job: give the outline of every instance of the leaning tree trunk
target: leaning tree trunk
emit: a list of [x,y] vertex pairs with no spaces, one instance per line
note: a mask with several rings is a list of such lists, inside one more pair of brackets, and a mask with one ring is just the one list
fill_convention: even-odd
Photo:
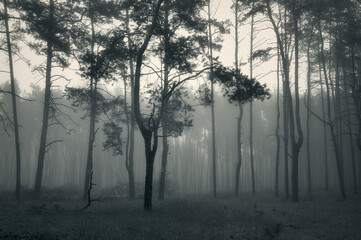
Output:
[[54,20],[54,0],[50,0],[49,9],[49,19],[48,32],[50,37],[47,40],[47,58],[46,62],[45,93],[44,100],[42,121],[42,125],[38,157],[37,169],[35,182],[34,193],[34,197],[39,197],[41,188],[44,165],[44,162],[46,150],[46,144],[48,127],[49,113],[50,108],[51,88],[51,75],[52,65],[53,49],[53,45],[51,36],[53,35],[53,31],[52,24]]
[[21,199],[20,198],[20,190],[21,182],[20,175],[21,163],[20,146],[18,122],[16,98],[15,82],[14,73],[12,54],[12,48],[10,36],[9,24],[8,19],[9,19],[7,9],[7,0],[3,0],[5,19],[6,38],[9,61],[10,77],[11,84],[12,104],[13,115],[14,127],[15,138],[16,158],[16,186],[15,195],[17,200]]

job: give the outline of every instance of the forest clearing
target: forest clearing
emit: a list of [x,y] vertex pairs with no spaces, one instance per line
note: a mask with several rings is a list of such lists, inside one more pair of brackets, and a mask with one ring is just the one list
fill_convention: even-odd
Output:
[[7,201],[6,199],[0,199],[0,239],[119,239],[184,239],[195,240],[200,239],[209,240],[235,239],[254,240],[282,239],[307,240],[319,239],[336,240],[358,240],[361,233],[361,200],[359,196],[345,201],[338,200],[336,194],[317,192],[317,199],[303,199],[296,204],[285,200],[281,200],[264,193],[260,193],[255,196],[248,194],[242,194],[239,198],[221,195],[216,199],[206,196],[195,196],[181,197],[171,196],[165,201],[154,201],[153,212],[145,212],[140,208],[141,200],[134,200],[114,198],[106,199],[102,202],[95,202],[86,210],[79,212],[84,203],[78,200],[61,200],[56,196],[49,196],[47,200],[37,202],[28,200],[20,203]]

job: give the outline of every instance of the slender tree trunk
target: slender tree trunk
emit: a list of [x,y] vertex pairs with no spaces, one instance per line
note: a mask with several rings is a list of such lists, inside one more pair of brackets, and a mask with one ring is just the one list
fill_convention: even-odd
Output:
[[344,176],[341,165],[339,146],[338,145],[335,132],[334,125],[332,122],[331,111],[331,102],[330,95],[329,84],[326,67],[324,52],[324,45],[322,33],[321,22],[319,18],[318,22],[319,26],[319,31],[321,47],[321,57],[326,85],[327,110],[328,116],[328,124],[330,128],[331,137],[333,144],[335,152],[339,183],[340,187],[341,195],[342,199],[346,199],[346,194],[344,184]]
[[208,0],[208,19],[209,49],[210,72],[211,90],[211,112],[212,132],[212,161],[213,169],[212,167],[213,185],[213,197],[217,197],[216,178],[216,148],[215,133],[215,129],[214,98],[214,86],[213,61],[213,43],[212,38],[211,19],[211,15],[210,8],[211,2],[212,1]]
[[[325,189],[327,192],[329,188],[328,179],[328,146],[327,141],[328,143],[327,134],[327,125],[324,121],[323,123],[323,127],[324,147],[324,153],[325,171]],[[322,74],[322,68],[321,57],[319,57],[319,74],[321,91],[321,95],[322,111],[322,118],[325,122],[326,116],[325,110],[324,95],[323,85]],[[320,48],[319,51],[320,53]]]
[[[163,101],[163,113],[161,121],[162,123],[162,130],[163,134],[162,139],[163,148],[162,153],[161,172],[160,179],[159,192],[158,199],[163,200],[165,191],[166,174],[166,170],[168,154],[169,149],[168,140],[168,122],[167,124],[168,118],[168,100]],[[168,20],[169,16],[168,2],[166,0],[165,5],[164,31],[163,38],[164,36],[164,44],[165,48],[164,55],[164,75],[163,94],[168,94],[169,78],[169,61],[171,49],[170,43],[169,28],[169,24]]]
[[45,92],[43,110],[41,135],[38,156],[38,160],[36,176],[35,182],[34,193],[34,197],[39,197],[41,188],[43,172],[45,155],[47,145],[46,144],[48,127],[49,113],[51,93],[51,72],[52,68],[53,46],[52,39],[53,33],[52,24],[54,20],[54,0],[50,0],[49,7],[49,23],[48,28],[47,51],[46,69],[45,86]]
[[[126,169],[128,173],[128,179],[129,177],[129,170],[130,172],[129,163],[129,157],[130,139],[130,130],[131,112],[130,114],[128,110],[127,95],[127,79],[125,78],[123,78],[124,86],[124,110],[126,118],[127,135],[126,139],[125,156],[125,163]],[[130,184],[129,185],[129,198],[131,198],[131,196],[130,192],[131,192],[130,188]],[[130,183],[130,179],[129,178],[129,183]]]
[[[312,183],[311,176],[311,162],[310,143],[311,139],[310,137],[311,127],[310,123],[311,119],[310,111],[307,112],[306,132],[306,136],[307,162],[307,185],[308,195],[311,195],[312,190],[311,183]],[[307,51],[307,108],[310,110],[311,108],[311,95],[312,97],[311,90],[311,60],[310,53],[311,43],[313,35],[313,26],[311,36],[308,42]]]
[[346,79],[347,73],[345,68],[346,68],[344,61],[343,62],[342,66],[343,72],[343,83],[345,91],[345,101],[347,117],[347,127],[349,140],[351,156],[352,169],[352,173],[353,189],[355,194],[357,194],[358,190],[357,181],[357,170],[355,152],[353,137],[352,135],[351,116],[349,97],[347,83]]
[[280,71],[280,59],[279,52],[277,49],[277,87],[276,106],[277,115],[276,130],[275,132],[277,144],[276,149],[276,160],[275,179],[275,194],[277,198],[279,195],[279,172],[280,152],[280,81],[279,77]]
[[[134,67],[132,54],[130,54],[129,64],[130,71],[131,95],[131,109],[130,130],[129,155],[128,167],[127,172],[128,170],[129,190],[129,198],[134,200],[135,196],[135,187],[134,166],[134,141],[135,125],[134,104]],[[129,11],[127,7],[126,12],[126,28],[128,41],[128,48],[130,53],[132,52],[131,36],[129,26]]]
[[[91,65],[90,88],[90,114],[89,118],[90,118],[89,128],[88,147],[87,156],[87,160],[84,184],[83,195],[83,200],[87,200],[88,190],[90,186],[90,180],[93,169],[93,150],[96,132],[95,129],[96,118],[97,86],[97,79],[94,78],[95,74],[95,67],[93,63]],[[94,55],[95,37],[94,19],[92,1],[89,1],[89,6],[91,26],[91,54]]]
[[[250,105],[250,134],[249,138],[250,144],[250,158],[251,168],[252,188],[252,194],[255,194],[255,170],[254,163],[253,144],[253,104],[251,100]],[[251,26],[250,45],[250,60],[249,58],[250,64],[250,77],[252,80],[253,76],[253,57],[252,59],[253,51],[254,29],[254,14],[252,14],[251,19]],[[254,6],[254,0],[252,3],[252,9]]]
[[13,114],[14,128],[15,137],[16,159],[16,184],[15,195],[17,200],[21,199],[20,198],[20,191],[21,181],[20,176],[21,164],[20,145],[18,124],[17,109],[16,98],[15,81],[13,64],[12,53],[12,46],[10,36],[9,24],[7,8],[7,0],[3,0],[5,19],[6,36],[8,55],[9,59],[10,79],[11,83],[12,105]]
[[[299,39],[298,18],[299,18],[298,14],[298,10],[296,7],[296,2],[297,1],[293,0],[293,25],[294,29],[295,55],[295,84],[294,82],[295,88],[295,119],[298,137],[296,138],[294,124],[293,120],[293,111],[289,113],[292,115],[290,118],[291,124],[291,131],[292,153],[292,201],[299,201],[298,178],[298,159],[300,150],[303,143],[303,134],[301,124],[300,114],[299,91],[298,75],[299,65]],[[292,96],[289,101],[292,106]],[[291,96],[291,91],[289,94]]]
[[[266,0],[266,7],[267,13],[273,27],[276,36],[278,49],[281,57],[283,74],[282,73],[283,83],[283,116],[284,138],[284,142],[285,148],[284,146],[285,164],[285,192],[286,198],[289,198],[289,185],[288,162],[288,144],[289,140],[288,139],[289,135],[288,130],[288,115],[290,116],[290,122],[293,122],[292,97],[290,94],[289,83],[289,61],[287,53],[287,42],[284,38],[284,45],[280,35],[279,29],[273,17],[270,2],[270,0]],[[285,13],[285,25],[286,23],[286,15]],[[283,36],[288,36],[285,32]],[[289,115],[288,112],[292,112]],[[289,102],[289,104],[286,103]]]
[[168,138],[166,137],[168,134],[167,127],[163,124],[166,124],[166,120],[164,120],[164,121],[162,124],[162,136],[163,134],[162,140],[162,144],[163,146],[162,153],[161,168],[160,179],[159,194],[158,199],[163,201],[165,192],[166,176],[167,158],[169,149]]
[[240,172],[240,171],[242,163],[242,153],[241,130],[241,125],[243,114],[243,108],[241,104],[239,104],[239,116],[237,119],[237,153],[238,159],[236,167],[236,184],[235,193],[237,197],[239,193]]
[[[243,116],[243,108],[242,104],[238,104],[239,110],[239,116],[237,119],[237,158],[238,158],[236,166],[235,191],[235,195],[238,196],[239,194],[240,172],[240,171],[242,163],[242,156],[241,129],[241,124]],[[239,71],[239,63],[238,59],[239,47],[238,24],[239,19],[238,21],[239,4],[236,0],[235,3],[235,68],[238,73]]]
[[[359,152],[360,154],[361,152],[361,116],[360,95],[359,91],[356,90],[360,88],[357,85],[357,79],[355,67],[355,55],[354,46],[352,46],[351,50],[351,54],[352,74],[352,98],[355,105],[356,115],[356,117],[358,124],[357,145]],[[361,186],[361,159],[359,156],[359,186]]]

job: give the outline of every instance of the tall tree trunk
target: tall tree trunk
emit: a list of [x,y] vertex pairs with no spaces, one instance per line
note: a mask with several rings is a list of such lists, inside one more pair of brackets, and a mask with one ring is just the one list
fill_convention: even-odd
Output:
[[239,116],[237,119],[237,155],[238,159],[236,167],[236,178],[235,193],[237,197],[239,193],[240,172],[240,171],[242,164],[242,153],[241,130],[241,123],[243,115],[243,108],[241,104],[239,104]]
[[279,195],[279,173],[280,153],[280,81],[279,77],[280,71],[280,58],[278,48],[277,49],[277,87],[276,106],[277,117],[276,126],[276,130],[275,132],[277,144],[276,149],[276,160],[275,179],[275,194],[277,198]]
[[[133,65],[134,60],[132,56],[132,54],[130,54],[129,65],[130,70],[131,96],[131,110],[130,129],[130,133],[129,152],[128,167],[127,172],[128,170],[129,192],[129,198],[134,200],[135,196],[135,187],[134,166],[134,141],[135,125],[134,104],[134,63]],[[129,53],[133,52],[132,51],[131,37],[129,25],[129,11],[127,7],[126,12],[126,24],[127,38]]]
[[[361,152],[361,113],[360,98],[360,94],[358,90],[360,86],[357,85],[357,80],[355,66],[355,51],[354,46],[352,46],[351,50],[351,54],[352,74],[352,98],[355,105],[356,115],[357,120],[358,124],[357,145],[359,152],[360,154]],[[361,159],[359,156],[359,185],[361,188]]]
[[49,113],[51,93],[51,72],[52,68],[53,46],[52,40],[53,32],[53,28],[52,24],[54,21],[54,0],[50,0],[49,5],[49,23],[48,28],[47,51],[46,69],[45,86],[45,92],[43,109],[42,124],[40,143],[39,147],[37,169],[35,182],[34,193],[34,197],[39,197],[41,188],[43,172],[45,155],[46,151],[46,144],[48,127]]
[[[91,175],[93,170],[93,150],[96,132],[95,129],[96,120],[97,88],[97,79],[93,76],[95,76],[95,68],[94,63],[91,63],[90,90],[90,114],[89,119],[90,117],[89,132],[88,142],[87,161],[85,175],[83,194],[83,199],[86,200],[88,195],[88,190],[90,186]],[[94,19],[92,2],[93,1],[89,0],[89,7],[91,26],[91,54],[94,55],[95,37]]]
[[319,28],[320,41],[321,45],[320,51],[321,49],[321,58],[323,67],[324,75],[326,86],[327,109],[328,117],[328,124],[330,128],[331,137],[333,144],[335,153],[337,169],[338,173],[338,177],[340,189],[342,199],[346,199],[346,195],[344,183],[344,174],[342,170],[340,157],[340,153],[338,143],[336,137],[333,121],[331,115],[331,103],[330,94],[329,83],[327,74],[325,58],[324,51],[324,42],[322,34],[321,22],[319,18],[318,22]]
[[7,0],[3,0],[5,19],[6,38],[9,61],[10,77],[11,84],[12,104],[13,115],[14,127],[15,138],[16,158],[16,182],[15,195],[17,200],[21,199],[20,198],[20,191],[21,181],[20,176],[21,164],[20,145],[18,123],[16,98],[15,81],[13,64],[12,53],[12,46],[10,37],[9,22],[8,18],[9,20],[7,9]]
[[211,88],[211,107],[212,137],[212,161],[213,169],[212,167],[213,185],[213,197],[217,197],[217,193],[216,182],[217,182],[216,175],[216,152],[215,129],[214,98],[214,86],[213,61],[213,47],[211,23],[211,15],[210,8],[211,2],[212,1],[208,0],[208,19],[209,49],[210,74]]
[[[152,150],[152,134],[148,134],[150,135],[144,137],[145,146],[146,162],[146,173],[145,180],[144,201],[144,209],[147,210],[151,210],[152,208],[152,196],[153,180],[153,176],[154,162],[156,151],[156,147],[154,150],[154,144]],[[157,136],[154,136],[154,140],[156,140]]]
[[163,124],[167,124],[166,121],[166,120],[162,120],[162,143],[163,147],[162,151],[161,168],[160,179],[159,192],[158,199],[163,201],[165,192],[166,176],[167,159],[169,148],[168,140],[167,136],[168,134],[167,127]]
[[[281,57],[283,74],[282,73],[283,83],[283,112],[284,138],[284,142],[285,148],[284,146],[285,164],[285,194],[287,199],[289,196],[289,183],[288,178],[289,180],[288,169],[288,144],[289,140],[288,139],[289,135],[288,131],[289,123],[288,115],[291,117],[290,122],[293,121],[293,114],[288,114],[288,112],[293,112],[292,107],[292,96],[290,95],[289,82],[289,61],[287,53],[287,42],[285,38],[284,45],[280,35],[279,29],[273,17],[270,2],[270,0],[266,0],[266,7],[267,13],[273,27],[276,36],[278,49]],[[285,24],[286,22],[286,13],[285,15]],[[287,36],[286,32],[284,35]],[[286,103],[289,102],[289,104]]]
[[[163,101],[163,113],[161,121],[162,123],[162,134],[163,132],[162,141],[163,146],[162,155],[161,170],[160,179],[159,192],[158,199],[163,200],[165,191],[166,173],[167,160],[169,147],[168,142],[168,136],[167,138],[168,132],[168,100]],[[164,36],[164,44],[165,48],[164,55],[164,74],[163,95],[168,94],[169,79],[169,61],[171,49],[170,43],[169,28],[169,14],[168,3],[166,0],[165,5],[164,31],[163,38]]]
[[346,78],[347,74],[346,69],[345,62],[344,60],[342,64],[343,74],[343,83],[345,91],[345,102],[347,122],[347,127],[349,140],[351,156],[352,170],[352,175],[353,189],[355,194],[357,194],[358,190],[357,181],[357,170],[355,152],[354,143],[352,133],[352,127],[350,106],[348,90]]
[[[291,131],[292,153],[292,201],[299,201],[298,178],[298,160],[300,149],[303,143],[303,134],[301,124],[300,114],[299,91],[298,73],[299,67],[299,37],[298,20],[299,18],[295,0],[293,0],[293,19],[295,50],[295,84],[294,82],[295,88],[295,119],[298,136],[296,140],[296,133],[295,135],[296,130],[293,126],[294,124],[293,120],[293,111],[289,113],[292,115],[290,118],[291,124]],[[288,99],[292,107],[292,96]],[[291,96],[290,87],[289,90],[289,95]]]
[[[255,194],[255,170],[254,163],[253,144],[253,104],[251,100],[250,105],[250,134],[249,138],[250,146],[250,159],[251,169],[252,187],[252,194]],[[250,77],[252,80],[253,76],[253,57],[252,59],[253,51],[254,31],[254,15],[252,12],[251,21],[251,26],[250,45],[250,60],[249,58],[250,64]],[[254,6],[254,0],[252,3],[252,9]]]
[[[241,124],[243,116],[243,108],[242,104],[239,103],[239,116],[237,119],[237,162],[236,166],[235,191],[235,195],[238,196],[239,192],[240,175],[240,171],[242,163],[242,156],[241,129]],[[239,4],[236,0],[235,3],[235,68],[238,74],[239,70],[239,63],[238,59],[239,49],[239,45],[238,24],[238,20]]]
[[[324,147],[324,152],[325,172],[325,189],[327,192],[329,188],[328,179],[328,146],[327,141],[328,143],[327,132],[327,125],[324,121],[323,123],[323,127]],[[322,74],[322,68],[321,57],[319,57],[318,62],[319,60],[319,74],[321,93],[322,113],[322,118],[325,122],[326,116],[325,110],[324,95],[323,85]],[[320,50],[320,49],[318,49],[319,53],[320,56]]]
[[[127,79],[125,78],[123,78],[124,86],[124,110],[126,118],[127,135],[126,139],[125,156],[125,163],[126,169],[128,173],[128,179],[129,177],[129,170],[130,172],[129,163],[129,157],[130,139],[130,134],[131,136],[130,130],[131,112],[130,114],[128,109],[127,94]],[[129,180],[129,198],[131,198],[130,179]]]
[[311,127],[310,123],[311,119],[310,111],[311,107],[311,95],[312,97],[311,90],[311,61],[310,52],[311,44],[313,36],[313,27],[312,25],[311,35],[308,41],[307,48],[307,108],[309,109],[306,114],[307,114],[306,131],[306,136],[307,162],[307,187],[308,193],[310,196],[312,191],[311,182],[312,184],[311,175],[311,162],[310,143],[311,139],[310,137]]

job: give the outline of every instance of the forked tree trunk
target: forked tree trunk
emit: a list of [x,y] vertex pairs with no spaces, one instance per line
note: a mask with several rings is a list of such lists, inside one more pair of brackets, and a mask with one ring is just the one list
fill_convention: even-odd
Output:
[[[156,151],[156,147],[154,150],[154,144],[152,150],[152,135],[151,133],[145,136],[144,137],[145,146],[146,162],[146,173],[145,180],[144,201],[144,209],[147,210],[151,210],[152,208],[152,198],[153,180],[153,176],[154,162]],[[155,139],[158,136],[154,136]]]
[[20,177],[21,163],[20,146],[18,121],[17,114],[16,94],[15,85],[15,81],[13,64],[12,53],[12,46],[10,36],[9,23],[8,18],[9,20],[7,9],[7,0],[3,0],[5,19],[6,36],[7,46],[8,55],[9,59],[10,79],[11,83],[12,105],[13,114],[14,128],[15,138],[16,160],[16,184],[15,195],[17,200],[21,199],[20,198],[20,191],[21,181]]
[[50,106],[51,90],[51,73],[52,67],[53,49],[53,45],[51,36],[53,36],[53,28],[52,24],[54,20],[54,0],[50,0],[49,7],[49,20],[48,31],[49,37],[47,40],[47,58],[46,63],[45,92],[43,109],[42,124],[40,143],[39,147],[37,169],[35,182],[34,193],[34,197],[39,197],[41,188],[44,165],[44,162],[46,150],[47,133],[48,129],[49,111]]
[[[138,48],[136,56],[136,64],[134,80],[134,106],[135,118],[143,137],[145,144],[146,166],[145,188],[144,195],[144,209],[149,212],[152,208],[152,192],[153,174],[153,170],[154,160],[157,149],[158,141],[158,137],[157,133],[160,119],[154,124],[153,129],[151,126],[147,126],[143,121],[140,109],[140,85],[141,69],[143,61],[143,57],[153,33],[156,26],[160,8],[163,0],[158,0],[158,1],[153,11],[153,17],[152,22],[150,26],[147,31],[145,38],[140,48]],[[152,134],[153,136],[153,147],[152,144]],[[160,114],[162,114],[162,110],[160,110]]]

